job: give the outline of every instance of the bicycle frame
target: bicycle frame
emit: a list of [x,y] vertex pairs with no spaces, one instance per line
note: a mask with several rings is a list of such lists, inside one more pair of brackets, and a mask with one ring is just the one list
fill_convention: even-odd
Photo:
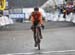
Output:
[[38,27],[36,27],[36,36],[37,46],[40,51],[40,39]]
[[39,32],[37,27],[36,30],[36,37],[37,35],[39,39]]

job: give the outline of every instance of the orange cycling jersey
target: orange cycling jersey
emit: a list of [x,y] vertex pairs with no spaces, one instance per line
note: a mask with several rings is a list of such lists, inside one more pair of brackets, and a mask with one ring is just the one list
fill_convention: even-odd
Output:
[[32,12],[31,17],[32,24],[35,24],[33,23],[37,20],[39,20],[39,24],[43,24],[42,16],[41,12],[37,11],[39,12]]

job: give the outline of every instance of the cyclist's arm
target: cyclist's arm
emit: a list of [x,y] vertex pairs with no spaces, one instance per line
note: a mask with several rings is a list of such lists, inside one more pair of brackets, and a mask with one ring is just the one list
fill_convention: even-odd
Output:
[[34,19],[32,15],[31,17],[31,19],[32,25],[34,23]]
[[40,22],[42,29],[44,29],[44,25],[42,17],[42,14],[40,12]]
[[42,14],[40,12],[40,24],[43,25]]
[[31,14],[29,17],[29,20],[31,20]]

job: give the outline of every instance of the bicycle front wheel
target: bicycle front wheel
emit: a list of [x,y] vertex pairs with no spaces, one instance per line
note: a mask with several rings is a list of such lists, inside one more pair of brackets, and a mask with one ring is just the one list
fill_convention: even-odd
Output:
[[37,33],[37,45],[39,51],[40,49],[40,37],[38,31]]
[[40,50],[40,43],[38,43],[38,50]]

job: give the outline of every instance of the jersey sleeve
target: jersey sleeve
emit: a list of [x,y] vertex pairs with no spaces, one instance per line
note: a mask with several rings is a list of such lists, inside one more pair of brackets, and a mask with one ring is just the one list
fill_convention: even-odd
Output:
[[31,21],[33,25],[34,20],[33,15],[33,11],[31,14]]

